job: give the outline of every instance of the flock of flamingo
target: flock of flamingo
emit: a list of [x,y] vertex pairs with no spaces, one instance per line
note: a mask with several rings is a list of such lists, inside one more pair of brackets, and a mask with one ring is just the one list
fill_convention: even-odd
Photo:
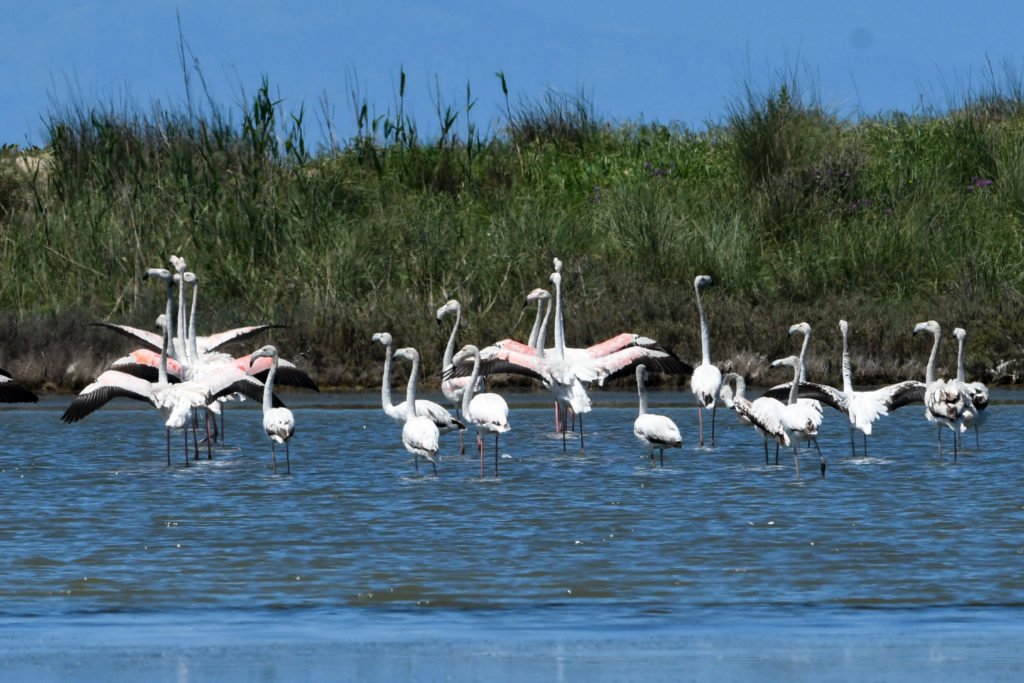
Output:
[[[499,435],[510,430],[508,403],[497,393],[484,391],[483,378],[497,374],[518,374],[533,378],[554,395],[556,428],[565,447],[569,420],[579,421],[580,451],[584,450],[583,416],[592,409],[588,387],[635,374],[640,405],[633,431],[653,463],[656,449],[663,465],[665,448],[681,448],[682,436],[671,418],[648,412],[646,385],[649,371],[687,376],[698,405],[698,445],[704,447],[704,410],[710,410],[710,445],[714,447],[716,406],[719,400],[763,439],[766,465],[769,460],[768,441],[776,442],[776,465],[780,447],[792,447],[797,477],[800,472],[799,441],[813,443],[819,455],[821,476],[825,477],[826,463],[816,438],[826,405],[848,418],[852,452],[856,454],[855,430],[863,433],[865,454],[873,423],[901,406],[924,403],[926,419],[937,427],[938,454],[941,459],[943,426],[954,431],[954,461],[960,434],[982,423],[989,394],[983,382],[967,382],[964,375],[965,330],[953,330],[959,344],[956,379],[935,378],[941,328],[935,320],[916,324],[913,334],[930,333],[934,339],[924,381],[908,380],[865,392],[853,389],[847,321],[838,322],[842,337],[842,389],[806,380],[806,355],[811,333],[808,323],[793,324],[788,333],[804,335],[800,353],[774,361],[772,367],[791,367],[793,380],[771,388],[753,401],[745,398],[745,379],[735,372],[724,375],[711,361],[709,328],[701,296],[702,289],[713,284],[711,276],[698,275],[694,283],[701,330],[701,362],[694,368],[648,337],[626,332],[584,349],[566,346],[562,301],[562,262],[556,258],[550,279],[555,295],[540,287],[527,294],[526,304],[538,304],[533,328],[526,343],[505,339],[483,348],[469,344],[454,352],[462,313],[459,301],[451,300],[436,311],[436,321],[455,315],[443,360],[442,394],[453,404],[455,414],[433,401],[416,398],[421,359],[414,347],[394,349],[391,333],[377,332],[371,339],[385,349],[381,396],[383,412],[401,426],[401,440],[418,470],[420,457],[431,463],[436,476],[440,434],[456,431],[464,453],[463,431],[470,427],[475,430],[481,477],[485,476],[484,437],[494,434],[494,476],[498,476]],[[168,466],[171,462],[171,431],[184,433],[185,465],[190,465],[189,428],[192,432],[192,459],[199,459],[199,410],[203,410],[208,458],[212,457],[211,443],[224,436],[223,403],[239,396],[263,402],[263,426],[271,442],[274,472],[277,468],[276,445],[283,444],[290,474],[289,440],[295,429],[294,415],[274,394],[275,383],[318,390],[315,381],[268,345],[238,359],[220,350],[229,343],[243,341],[276,326],[267,324],[241,327],[206,336],[197,336],[198,275],[187,270],[184,259],[171,255],[169,268],[149,268],[142,278],[162,281],[166,287],[166,309],[157,319],[158,333],[112,323],[96,324],[139,342],[142,346],[119,359],[76,396],[61,418],[65,423],[77,422],[118,396],[146,402],[156,408],[165,422]],[[393,358],[411,362],[405,401],[395,406],[390,396]],[[31,402],[38,398],[0,369],[0,402]],[[552,310],[554,347],[544,346]],[[187,285],[192,287],[191,312],[185,321]],[[177,312],[174,303],[175,284],[178,292]]]

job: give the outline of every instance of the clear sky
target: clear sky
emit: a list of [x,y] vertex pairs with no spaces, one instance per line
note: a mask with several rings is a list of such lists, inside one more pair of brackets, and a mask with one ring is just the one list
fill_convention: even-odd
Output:
[[43,119],[53,103],[133,102],[146,112],[155,100],[173,107],[183,105],[185,90],[178,55],[178,12],[184,37],[201,66],[214,97],[222,106],[237,109],[243,89],[248,98],[265,75],[290,112],[305,104],[309,137],[320,138],[321,100],[329,103],[332,122],[343,138],[355,130],[350,96],[355,89],[379,115],[393,108],[400,67],[407,73],[407,106],[421,129],[433,129],[437,85],[443,106],[462,106],[468,82],[477,101],[471,117],[478,127],[487,130],[498,124],[502,97],[495,71],[505,72],[513,101],[541,99],[548,88],[575,94],[583,88],[601,119],[677,123],[697,128],[722,119],[744,84],[762,87],[779,69],[797,69],[828,104],[847,117],[895,110],[914,112],[922,103],[943,108],[948,96],[985,86],[992,65],[1001,84],[1007,65],[1019,70],[1024,64],[1024,2],[932,0],[928,2],[735,0],[731,2],[527,0],[406,0],[269,2],[258,0],[38,0],[7,4],[0,27],[0,143],[43,144]]

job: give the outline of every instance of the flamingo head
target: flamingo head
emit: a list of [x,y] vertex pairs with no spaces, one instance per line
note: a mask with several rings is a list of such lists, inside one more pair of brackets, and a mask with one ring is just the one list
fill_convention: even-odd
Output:
[[373,335],[371,341],[380,343],[386,347],[390,347],[393,343],[393,339],[391,334],[387,332],[378,332]]
[[536,288],[527,295],[524,306],[534,301],[546,301],[550,300],[551,296],[550,292],[548,290],[541,288]]
[[455,365],[464,361],[469,358],[478,357],[479,355],[479,348],[471,344],[463,347],[452,359],[452,365]]
[[773,368],[778,367],[789,367],[794,368],[798,367],[799,361],[799,357],[794,355],[773,361],[769,366]]
[[563,268],[563,262],[557,257],[553,257],[553,266],[556,273],[561,273]]
[[169,282],[172,278],[171,272],[163,268],[149,268],[143,275],[143,280],[147,280],[151,277],[162,279]]
[[417,350],[412,347],[404,347],[394,350],[393,357],[398,358],[404,358],[413,362],[419,361],[419,355]]
[[272,345],[267,345],[250,354],[250,360],[249,365],[252,366],[255,360],[260,357],[278,358],[278,354],[277,349]]
[[187,284],[194,284],[198,282],[198,276],[193,272],[189,271],[183,273],[181,277],[183,282]]
[[702,288],[714,284],[712,277],[709,275],[699,275],[695,278],[694,285],[696,290],[698,291]]
[[440,323],[443,317],[452,312],[461,313],[461,306],[458,300],[451,299],[438,309],[436,313],[436,320]]
[[966,329],[958,327],[953,330],[954,337],[958,340],[966,339],[967,334]]
[[811,326],[806,322],[801,322],[791,326],[789,329],[789,335],[796,333],[801,333],[805,335],[805,336],[809,336],[811,332]]
[[556,271],[550,275],[549,280],[551,283],[557,287],[561,285],[562,278],[560,272]]
[[848,323],[844,320],[839,320],[839,328],[841,332],[844,336],[848,333]]
[[938,322],[932,320],[919,323],[914,327],[913,334],[916,335],[920,332],[928,332],[935,336],[939,336],[941,329]]
[[186,264],[185,259],[172,254],[169,259],[170,263],[175,270],[179,274],[184,272],[186,268]]
[[646,365],[642,364],[638,364],[636,368],[636,376],[638,383],[642,385],[647,382],[648,376],[648,371]]

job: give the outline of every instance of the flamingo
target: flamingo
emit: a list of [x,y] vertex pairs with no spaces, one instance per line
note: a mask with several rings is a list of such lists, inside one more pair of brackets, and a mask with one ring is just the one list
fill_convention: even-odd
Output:
[[[218,373],[202,382],[184,381],[173,384],[168,382],[166,359],[171,327],[165,324],[161,356],[157,382],[153,383],[118,370],[107,370],[78,394],[61,418],[66,423],[74,423],[103,406],[110,400],[117,397],[124,397],[147,402],[157,408],[164,420],[167,433],[167,459],[170,466],[170,430],[183,430],[185,437],[185,460],[188,467],[188,452],[187,431],[189,418],[193,409],[205,405],[213,397],[230,393],[240,392],[252,397],[259,397],[259,382],[247,376],[232,372]],[[172,275],[166,269],[150,269],[146,275],[159,277],[168,281],[168,287],[172,286]]]
[[[769,462],[767,440],[774,440],[778,446],[790,447],[790,439],[783,425],[784,404],[776,398],[762,396],[752,401],[745,398],[745,379],[737,373],[730,373],[724,376],[720,396],[725,406],[734,410],[740,423],[749,426],[753,426],[764,442],[765,464]],[[778,464],[778,447],[776,453],[776,464]]]
[[980,442],[978,438],[978,429],[988,415],[986,410],[989,399],[989,392],[987,386],[981,382],[966,382],[965,376],[964,350],[967,333],[965,329],[959,327],[954,329],[953,335],[958,339],[958,360],[957,381],[966,389],[971,401],[971,409],[964,412],[963,418],[960,425],[960,432],[963,433],[973,426],[976,437],[976,447],[980,447]]
[[38,396],[14,380],[11,374],[4,370],[0,369],[0,402],[5,403],[33,403],[38,402]]
[[[890,412],[903,406],[923,400],[925,384],[917,381],[909,380],[868,391],[858,391],[853,388],[848,336],[848,322],[840,319],[839,326],[843,341],[842,362],[843,390],[822,384],[800,380],[798,394],[801,400],[819,401],[845,414],[849,421],[852,455],[856,456],[854,430],[860,431],[863,436],[865,456],[867,452],[867,436],[871,435],[873,423]],[[770,390],[765,394],[777,398],[784,392],[789,393],[792,384],[786,383]]]
[[438,449],[439,431],[438,427],[430,417],[418,415],[416,411],[416,389],[420,366],[420,356],[414,348],[408,347],[399,349],[394,352],[394,358],[405,358],[413,362],[408,381],[406,401],[402,404],[405,410],[402,432],[402,441],[407,450],[414,455],[414,462],[418,473],[418,460],[421,456],[432,464],[436,476],[436,456]]
[[[933,334],[933,344],[926,369],[925,390],[923,398],[925,406],[925,416],[928,421],[936,425],[938,456],[940,460],[942,455],[941,432],[942,427],[946,426],[956,434],[959,430],[959,423],[964,413],[970,407],[970,399],[965,389],[955,381],[935,378],[939,344],[941,340],[941,329],[938,322],[931,320],[916,324],[913,332],[915,336],[922,331]],[[956,438],[954,436],[954,463],[957,458]]]
[[276,443],[283,443],[286,447],[287,474],[290,474],[290,454],[289,439],[294,435],[295,421],[292,411],[282,406],[275,406],[273,399],[273,388],[279,361],[278,350],[272,345],[266,345],[253,352],[250,357],[250,366],[257,359],[261,357],[270,357],[272,364],[264,384],[262,399],[263,421],[263,427],[271,441],[272,447],[273,470],[276,474]]
[[508,420],[508,405],[501,396],[493,392],[475,393],[474,388],[480,375],[481,367],[480,351],[475,345],[466,345],[451,359],[454,366],[466,359],[472,358],[472,371],[462,398],[462,414],[464,419],[476,429],[480,461],[480,477],[484,477],[483,444],[483,433],[488,432],[495,434],[494,476],[498,477],[498,441],[500,434],[511,430]]
[[[393,343],[392,334],[385,332],[373,334],[372,341],[382,344],[385,348],[385,355],[381,394],[382,407],[386,415],[399,424],[404,423],[407,419],[407,407],[405,402],[396,405],[392,404],[390,383],[391,379],[392,349]],[[465,424],[436,402],[423,399],[417,399],[414,405],[414,414],[430,419],[436,426],[441,433],[465,430]]]
[[[595,380],[600,387],[609,380],[634,373],[637,364],[645,364],[652,370],[681,374],[691,372],[692,368],[650,339],[631,334],[634,342],[612,353],[592,355],[587,349],[579,349],[572,353],[557,341],[553,352],[522,353],[495,346],[479,351],[489,374],[504,372],[525,375],[540,380],[543,386],[551,391],[559,405],[571,407],[581,418],[580,435],[581,451],[585,450],[581,414],[592,410],[587,388]],[[560,300],[561,276],[557,271],[550,276],[556,289],[555,302],[555,330],[559,329],[562,317]],[[543,325],[538,335],[538,347],[543,348],[545,330]],[[561,420],[561,432],[565,449],[566,420]],[[465,368],[456,363],[455,372],[465,373]]]
[[709,334],[706,314],[702,304],[701,293],[702,288],[713,284],[712,278],[707,275],[698,275],[695,279],[694,284],[701,325],[701,339],[702,361],[693,371],[691,378],[691,390],[698,400],[699,430],[699,446],[704,447],[703,426],[703,410],[708,408],[712,410],[711,446],[714,447],[714,439],[715,403],[722,384],[722,372],[710,361]]
[[[442,366],[442,373],[452,366],[452,359],[455,349],[457,333],[461,322],[461,305],[458,300],[451,299],[436,311],[436,321],[440,325],[444,317],[451,313],[455,313],[455,320],[444,352]],[[459,412],[462,397],[468,378],[452,376],[442,380],[441,390],[444,395],[455,407],[457,416]],[[480,384],[473,389],[478,392],[483,391],[483,382],[481,377]],[[462,448],[461,435],[460,435],[460,453]]]
[[663,467],[663,459],[664,447],[680,448],[682,444],[681,436],[677,425],[668,417],[647,412],[647,392],[645,386],[648,374],[645,366],[641,364],[636,367],[636,376],[639,399],[639,414],[634,423],[634,434],[637,438],[647,449],[649,458],[653,464],[653,450],[658,447],[660,462]]
[[813,442],[819,453],[821,475],[825,476],[826,464],[816,437],[821,421],[821,412],[815,410],[809,405],[798,401],[798,391],[800,371],[799,357],[794,355],[772,362],[771,367],[787,366],[793,368],[794,376],[788,400],[781,414],[783,426],[790,435],[790,439],[794,448],[794,455],[797,476],[800,477],[797,438],[802,437]]

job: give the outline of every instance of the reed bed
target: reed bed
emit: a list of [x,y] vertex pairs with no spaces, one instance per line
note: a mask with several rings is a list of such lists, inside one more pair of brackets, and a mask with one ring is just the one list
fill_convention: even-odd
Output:
[[[38,150],[6,145],[0,155],[0,245],[6,276],[0,279],[0,362],[29,384],[76,389],[127,348],[127,342],[84,324],[106,319],[150,328],[161,307],[161,292],[142,283],[140,273],[178,253],[200,277],[202,331],[255,322],[283,323],[275,343],[329,387],[371,387],[378,379],[380,351],[369,343],[373,332],[389,330],[400,344],[420,347],[428,373],[437,372],[449,322],[438,328],[432,312],[448,298],[459,298],[467,313],[461,339],[481,343],[525,334],[533,315],[521,305],[526,291],[546,284],[553,255],[565,260],[566,326],[569,343],[582,346],[627,329],[648,334],[691,361],[700,355],[692,281],[697,273],[711,273],[718,284],[707,296],[715,360],[767,382],[766,361],[793,352],[788,325],[805,319],[815,327],[810,373],[822,381],[839,381],[838,318],[848,319],[861,381],[880,381],[921,374],[928,349],[910,335],[914,323],[931,318],[968,329],[968,374],[994,381],[1016,381],[1016,359],[1024,357],[1024,325],[1021,321],[1024,195],[1024,102],[1014,82],[988,86],[940,112],[893,113],[851,121],[836,116],[790,74],[782,74],[763,91],[747,89],[716,122],[699,131],[656,123],[603,121],[583,92],[510,103],[505,75],[499,74],[507,112],[500,129],[482,133],[472,122],[474,95],[467,85],[465,102],[437,108],[440,136],[426,141],[404,109],[404,74],[393,110],[378,118],[353,94],[358,133],[349,140],[309,149],[306,110],[285,111],[265,79],[239,111],[189,102],[179,108],[54,103],[47,115],[48,143]],[[956,347],[948,343],[941,363],[951,369]]]

